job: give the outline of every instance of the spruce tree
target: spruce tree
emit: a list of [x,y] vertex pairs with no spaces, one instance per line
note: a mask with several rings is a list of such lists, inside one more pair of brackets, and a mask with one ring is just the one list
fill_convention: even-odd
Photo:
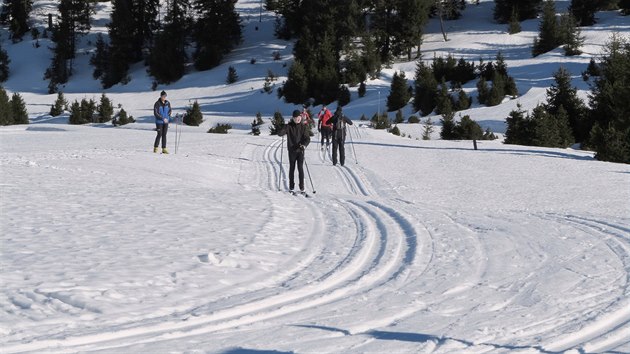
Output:
[[[135,29],[134,26],[134,18],[132,12],[133,5],[131,0],[114,0],[111,16],[111,21],[108,25],[109,37],[110,44],[108,48],[102,51],[106,57],[106,64],[101,77],[101,81],[103,88],[109,88],[121,82],[128,75],[129,65],[136,50],[134,40]],[[97,42],[97,54],[99,53]],[[98,67],[96,65],[95,74]]]
[[203,121],[203,115],[201,111],[200,106],[197,100],[195,100],[190,108],[188,108],[185,116],[183,121],[185,125],[192,126],[199,126]]
[[554,49],[561,44],[561,36],[556,15],[556,11],[555,2],[552,0],[545,0],[543,5],[542,16],[539,28],[539,36],[535,39],[532,52],[534,57]]
[[506,130],[504,144],[528,145],[532,146],[535,133],[535,129],[531,119],[522,108],[522,107],[519,103],[516,110],[512,110],[506,120],[507,129]]
[[10,125],[13,124],[13,114],[12,109],[9,98],[6,91],[4,87],[0,86],[0,126]]
[[57,95],[57,98],[53,105],[51,106],[50,115],[54,117],[58,116],[62,114],[66,108],[68,104],[68,102],[65,98],[63,92],[59,91]]
[[284,127],[286,123],[281,113],[282,112],[277,111],[276,111],[271,121],[270,130],[270,135],[278,135],[278,134]]
[[288,77],[282,91],[286,102],[297,103],[305,102],[308,98],[308,81],[304,67],[299,60],[295,60],[288,72]]
[[165,25],[162,31],[157,34],[151,52],[149,59],[149,72],[155,78],[158,83],[168,84],[177,81],[183,76],[185,69],[185,64],[187,57],[185,49],[186,44],[185,37],[187,26],[187,18],[186,13],[189,5],[188,0],[173,0],[169,2],[168,12],[165,21]]
[[29,124],[28,114],[25,103],[23,99],[19,93],[14,93],[10,103],[13,122],[12,124]]
[[5,0],[2,10],[1,22],[8,24],[11,35],[11,39],[15,42],[21,41],[23,37],[30,29],[28,22],[29,16],[32,9],[33,0]]
[[442,115],[443,114],[447,114],[454,111],[453,103],[445,81],[440,86],[436,100],[436,114]]
[[367,90],[365,82],[361,82],[358,89],[358,96],[361,98],[365,96]]
[[351,100],[351,94],[348,87],[345,85],[341,85],[339,89],[338,98],[337,97],[338,105],[340,106],[344,106],[348,104]]
[[589,124],[585,121],[586,108],[585,103],[577,96],[577,88],[573,87],[571,75],[565,68],[562,67],[554,73],[554,82],[547,91],[547,103],[545,107],[548,112],[553,115],[559,115],[561,109],[565,111],[567,115],[571,129],[572,141],[574,136],[576,142],[583,142],[587,139],[590,128]]
[[415,91],[414,102],[414,108],[416,111],[420,111],[423,116],[426,116],[432,112],[435,108],[437,103],[438,83],[431,68],[426,65],[420,60],[417,64],[415,76],[414,93]]
[[429,118],[428,117],[423,125],[422,139],[425,140],[431,140],[432,132],[433,134],[434,128],[433,123],[430,117]]
[[455,111],[465,110],[471,107],[472,102],[464,90],[460,89],[458,94],[458,98],[456,108],[455,106]]
[[2,44],[0,41],[0,83],[4,82],[8,79],[10,71],[9,70],[9,65],[11,61],[10,60],[7,51],[2,48]]
[[478,102],[481,104],[487,104],[489,99],[490,91],[486,79],[483,77],[481,77],[477,84],[478,98]]
[[407,80],[404,71],[394,73],[390,89],[390,93],[387,98],[387,105],[388,111],[395,111],[404,107],[407,105],[411,97],[408,88],[407,84]]
[[577,21],[578,26],[590,26],[595,24],[595,13],[598,9],[598,1],[590,0],[571,0],[571,4],[569,10],[573,15]]
[[454,112],[450,112],[443,115],[441,119],[442,129],[440,133],[441,139],[446,140],[453,140],[457,138],[455,130],[456,124],[454,120],[454,116],[455,116]]
[[518,20],[521,21],[536,18],[541,4],[543,0],[494,0],[495,4],[494,13],[494,19],[501,23],[507,23],[515,10],[518,15]]
[[521,25],[520,23],[517,9],[514,6],[512,13],[512,14],[509,20],[508,28],[508,32],[509,34],[513,34],[520,33],[522,30]]
[[194,35],[197,45],[196,50],[194,54],[195,66],[198,70],[207,70],[219,64],[225,54],[232,50],[241,40],[241,31],[240,18],[238,13],[235,9],[235,2],[231,0],[193,0],[193,7],[198,17],[194,27]]
[[100,101],[97,107],[98,121],[101,123],[107,122],[111,120],[114,112],[114,108],[112,103],[110,99],[103,93],[100,99]]
[[613,34],[610,42],[606,46],[606,51],[600,66],[602,75],[597,78],[593,86],[590,101],[591,110],[590,115],[591,124],[594,124],[591,134],[589,145],[595,149],[597,159],[616,162],[630,163],[630,112],[630,85],[627,84],[630,80],[630,40]]
[[561,42],[566,44],[563,47],[566,56],[580,55],[582,52],[580,49],[584,42],[584,37],[581,36],[581,31],[577,24],[575,19],[572,14],[568,13],[562,15],[560,22],[560,30]]
[[103,36],[100,32],[97,37],[95,53],[91,56],[90,61],[90,65],[94,66],[93,75],[93,79],[100,79],[104,74],[106,72],[109,61],[109,49],[108,45],[105,41]]
[[238,79],[238,76],[236,70],[233,66],[229,66],[228,70],[228,74],[226,79],[226,83],[229,84],[235,83]]
[[132,5],[131,10],[133,21],[133,46],[131,58],[131,62],[140,62],[143,58],[143,50],[149,47],[155,33],[157,32],[159,24],[157,20],[160,6],[160,0],[131,0]]
[[119,125],[124,125],[135,122],[135,120],[133,116],[129,116],[125,110],[121,108],[120,112],[118,113],[116,121],[117,121]]
[[454,129],[454,134],[456,139],[467,140],[481,140],[483,137],[483,132],[481,128],[478,123],[474,121],[467,115],[463,116],[465,117],[461,117],[460,121],[457,123]]
[[626,16],[629,15],[630,15],[630,0],[620,0],[619,2],[619,6],[621,10],[622,15]]

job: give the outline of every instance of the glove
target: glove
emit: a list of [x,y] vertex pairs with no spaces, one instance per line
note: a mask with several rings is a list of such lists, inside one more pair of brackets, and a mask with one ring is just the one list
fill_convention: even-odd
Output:
[[318,128],[318,132],[321,132],[321,128]]
[[167,124],[169,123],[169,119],[168,118],[164,118],[163,121],[166,125]]

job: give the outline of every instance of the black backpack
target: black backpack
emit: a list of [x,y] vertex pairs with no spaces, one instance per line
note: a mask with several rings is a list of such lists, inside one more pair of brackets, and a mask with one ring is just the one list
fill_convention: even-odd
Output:
[[342,114],[338,114],[340,115],[336,115],[335,128],[335,130],[340,131],[344,129],[346,124],[344,118]]

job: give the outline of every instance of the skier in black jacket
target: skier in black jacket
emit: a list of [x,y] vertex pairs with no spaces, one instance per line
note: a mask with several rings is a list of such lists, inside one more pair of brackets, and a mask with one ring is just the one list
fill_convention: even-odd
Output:
[[345,159],[345,147],[344,147],[346,135],[346,124],[353,125],[353,122],[342,113],[342,108],[338,107],[335,113],[331,119],[333,130],[332,134],[333,138],[333,148],[332,155],[333,165],[337,165],[337,150],[339,150],[339,163],[344,167]]
[[305,149],[309,145],[310,141],[309,126],[302,123],[301,111],[297,110],[293,111],[293,112],[291,121],[281,130],[278,133],[279,136],[287,135],[287,146],[290,164],[289,175],[289,183],[290,191],[293,192],[295,185],[294,177],[296,164],[299,172],[299,187],[301,192],[304,193],[304,172],[303,168]]

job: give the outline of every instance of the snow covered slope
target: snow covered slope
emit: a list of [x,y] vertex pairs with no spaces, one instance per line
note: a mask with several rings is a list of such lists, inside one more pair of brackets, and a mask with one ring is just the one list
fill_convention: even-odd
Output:
[[[169,135],[170,156],[150,153],[154,136],[150,108],[157,97],[142,66],[135,67],[130,84],[109,89],[107,93],[140,121],[126,127],[66,125],[67,116],[53,119],[44,115],[54,99],[41,77],[49,61],[48,51],[25,42],[9,46],[13,75],[5,87],[25,95],[33,124],[0,128],[0,352],[215,353],[551,353],[630,352],[630,179],[630,166],[595,161],[591,152],[504,145],[497,141],[480,143],[480,150],[473,151],[470,142],[416,141],[355,125],[350,128],[346,167],[332,167],[329,152],[322,152],[315,140],[307,150],[307,162],[317,193],[310,199],[286,194],[287,157],[279,137],[245,135],[247,126],[259,110],[268,118],[278,108],[287,116],[294,107],[260,91],[268,68],[282,76],[291,57],[291,43],[273,39],[273,17],[265,13],[258,24],[258,1],[239,0],[245,23],[245,42],[218,69],[189,75],[165,88],[177,111],[198,98],[206,117],[203,127],[184,127],[179,154],[173,154],[174,125]],[[448,22],[450,42],[441,42],[434,22],[424,46],[426,60],[436,51],[474,59],[494,57],[497,48],[504,51],[523,96],[518,99],[528,108],[543,99],[553,71],[562,63],[576,75],[575,84],[587,89],[577,76],[613,31],[629,33],[628,20],[611,13],[599,13],[600,24],[584,31],[588,45],[584,56],[568,59],[555,52],[531,60],[528,47],[537,24],[529,20],[520,35],[510,36],[490,20],[491,3],[482,1],[479,7],[470,6],[461,21]],[[383,80],[370,81],[367,97],[353,100],[346,110],[351,116],[373,113],[384,104],[393,70],[413,71],[415,63],[401,63],[383,71]],[[99,96],[101,91],[83,54],[77,61],[77,73],[64,90],[70,99]],[[515,100],[494,108],[474,107],[467,112],[484,125],[499,128]],[[226,121],[238,128],[227,135],[206,134],[207,126]],[[109,7],[101,2],[94,31],[85,42],[104,29]],[[241,79],[234,85],[224,85],[227,67],[235,66]],[[54,1],[35,1],[42,14]],[[404,128],[417,137],[420,127],[410,126]],[[282,53],[281,62],[271,58],[274,51]]]
[[345,167],[334,167],[314,142],[307,150],[308,164],[318,193],[308,199],[277,191],[278,181],[286,191],[286,155],[280,171],[281,139],[267,136],[211,135],[195,131],[184,131],[180,153],[166,156],[147,152],[154,133],[148,131],[41,124],[0,130],[0,170],[2,205],[0,264],[3,287],[0,293],[0,346],[5,353],[26,351],[185,352],[241,352],[234,348],[304,353],[329,352],[553,352],[575,349],[591,352],[630,350],[630,219],[628,211],[630,166],[597,162],[587,153],[506,146],[496,142],[483,143],[477,152],[464,142],[418,142],[363,128],[351,128],[359,164],[350,156]]

